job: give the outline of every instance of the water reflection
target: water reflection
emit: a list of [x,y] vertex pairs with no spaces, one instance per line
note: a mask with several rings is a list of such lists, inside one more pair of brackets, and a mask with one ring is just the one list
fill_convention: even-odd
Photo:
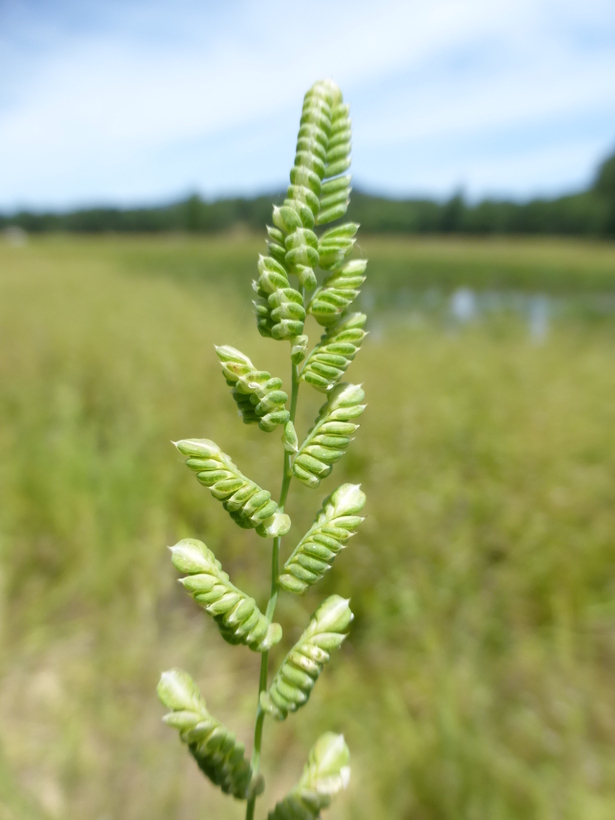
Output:
[[529,306],[529,332],[532,339],[537,342],[541,342],[547,337],[549,328],[549,303],[546,297],[539,295],[531,298]]
[[467,288],[460,288],[452,294],[450,301],[450,311],[452,318],[462,323],[466,323],[471,321],[476,318],[477,312],[477,301],[474,292]]
[[[572,318],[590,320],[615,315],[615,292],[600,293],[596,292],[561,294],[546,294],[507,290],[478,290],[462,287],[450,292],[435,288],[424,290],[405,288],[386,293],[380,292],[375,289],[366,289],[361,296],[360,307],[373,315],[372,330],[378,332],[378,324],[383,321],[387,324],[391,321],[408,325],[419,325],[427,321],[436,321],[445,328],[453,329],[487,320],[509,317],[517,318],[525,324],[530,338],[538,344],[545,340],[554,321]],[[385,321],[382,313],[388,314]]]

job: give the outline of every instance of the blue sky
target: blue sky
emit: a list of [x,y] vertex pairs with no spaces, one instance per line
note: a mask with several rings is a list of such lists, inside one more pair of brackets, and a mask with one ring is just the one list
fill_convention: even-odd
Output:
[[461,187],[469,197],[551,195],[580,188],[590,182],[598,161],[615,148],[615,11],[612,0],[398,0],[320,2],[153,0],[0,0],[0,209],[67,207],[95,204],[145,204],[172,200],[195,190],[208,197],[278,190],[285,184],[292,157],[302,94],[316,78],[331,76],[341,85],[352,110],[354,130],[353,168],[356,187],[389,194],[447,196]]

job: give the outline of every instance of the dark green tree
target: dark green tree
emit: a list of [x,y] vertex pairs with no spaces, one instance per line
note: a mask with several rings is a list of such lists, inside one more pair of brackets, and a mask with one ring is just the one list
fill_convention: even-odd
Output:
[[605,227],[605,231],[608,235],[615,236],[615,153],[603,162],[599,167],[594,187],[595,192],[604,200],[607,208],[607,214]]

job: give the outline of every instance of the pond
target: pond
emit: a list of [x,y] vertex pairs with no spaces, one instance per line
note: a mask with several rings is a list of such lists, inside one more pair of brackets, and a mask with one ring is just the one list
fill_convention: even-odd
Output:
[[546,339],[553,323],[572,319],[590,321],[615,317],[615,292],[575,292],[554,294],[525,292],[505,289],[484,290],[460,287],[452,291],[438,288],[422,289],[405,288],[387,291],[366,288],[361,294],[359,308],[372,315],[372,330],[377,333],[391,322],[395,324],[421,324],[426,321],[436,322],[446,328],[453,329],[487,321],[491,322],[511,318],[522,321],[526,326],[528,335],[537,342]]

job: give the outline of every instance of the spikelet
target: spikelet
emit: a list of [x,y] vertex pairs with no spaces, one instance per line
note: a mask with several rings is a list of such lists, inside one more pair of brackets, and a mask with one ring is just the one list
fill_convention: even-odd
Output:
[[290,520],[288,516],[279,512],[277,503],[271,499],[271,494],[243,475],[229,457],[212,441],[205,439],[190,439],[174,442],[177,449],[187,457],[186,465],[196,473],[197,480],[211,490],[213,496],[222,502],[225,509],[239,526],[246,529],[256,528],[257,533],[263,537],[274,537],[286,534],[290,528]]
[[224,640],[233,645],[242,644],[246,645],[254,651],[261,652],[267,651],[281,640],[282,632],[279,624],[270,622],[268,618],[260,612],[255,601],[231,583],[228,574],[222,571],[221,565],[211,550],[202,542],[195,539],[184,539],[171,548],[173,565],[178,570],[187,574],[180,582],[197,602],[215,619]]
[[245,424],[257,423],[262,431],[271,432],[279,425],[287,422],[290,414],[285,405],[289,397],[281,388],[283,380],[271,376],[268,371],[258,371],[247,356],[230,346],[216,346],[216,353],[222,365],[223,373],[228,385],[233,388],[232,394]]
[[343,455],[353,435],[359,426],[354,420],[364,412],[365,405],[360,403],[364,400],[364,392],[359,385],[343,383],[333,388],[328,395],[327,402],[321,407],[314,426],[303,443],[293,463],[293,473],[298,479],[311,488],[317,488],[320,481],[331,473],[333,466]]
[[226,794],[230,794],[239,799],[247,799],[250,793],[262,792],[263,782],[261,777],[252,784],[253,773],[250,763],[244,756],[245,746],[237,741],[235,735],[208,713],[205,702],[192,678],[181,669],[173,669],[162,673],[157,690],[161,703],[171,710],[162,720],[179,730],[181,740],[186,744],[203,773]]
[[284,720],[290,712],[294,712],[308,701],[312,689],[324,666],[330,659],[330,650],[340,647],[346,636],[346,631],[353,618],[349,605],[349,601],[337,595],[332,595],[319,606],[299,640],[286,657],[267,691],[261,693],[260,702],[262,708],[278,720]]
[[330,568],[336,556],[346,546],[348,539],[354,535],[363,518],[358,514],[363,509],[366,498],[359,485],[343,484],[326,498],[312,526],[301,540],[285,564],[283,571],[279,578],[280,586],[287,591],[302,594],[306,592],[308,587],[318,582]]
[[326,327],[336,323],[343,312],[359,294],[359,289],[365,280],[366,260],[352,260],[335,269],[324,281],[322,286],[316,290],[309,306],[309,311],[320,325]]
[[268,820],[318,820],[321,810],[329,806],[334,795],[347,788],[350,778],[350,754],[343,735],[327,732],[320,737],[310,752],[299,783],[290,792],[268,815]]
[[319,240],[318,246],[320,267],[324,270],[333,270],[340,266],[351,253],[354,247],[356,241],[355,236],[358,230],[359,225],[355,223],[346,223],[329,230],[323,233]]
[[306,357],[309,340],[307,335],[301,335],[291,339],[291,350],[290,357],[293,364],[297,365],[301,363]]
[[351,175],[343,175],[332,179],[324,181],[321,188],[320,203],[320,211],[317,218],[317,225],[326,224],[345,215],[350,201],[351,185]]
[[319,342],[310,354],[301,372],[301,379],[322,392],[327,392],[340,380],[359,349],[367,333],[362,329],[367,319],[366,315],[362,313],[356,313],[342,317],[338,324],[328,329]]

